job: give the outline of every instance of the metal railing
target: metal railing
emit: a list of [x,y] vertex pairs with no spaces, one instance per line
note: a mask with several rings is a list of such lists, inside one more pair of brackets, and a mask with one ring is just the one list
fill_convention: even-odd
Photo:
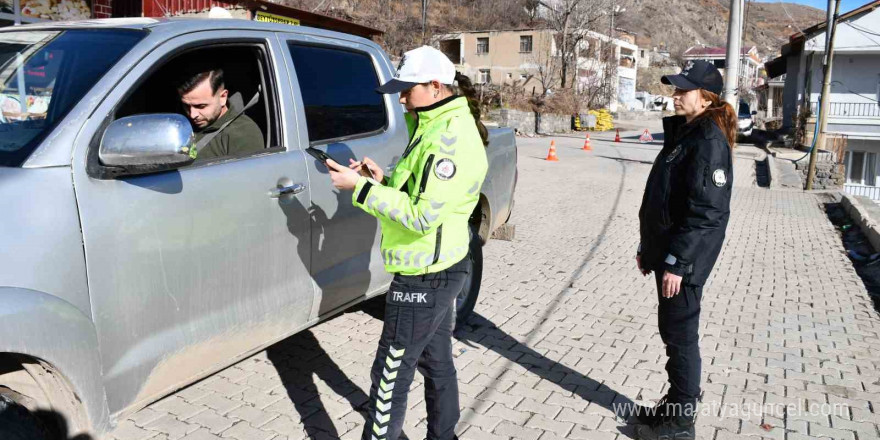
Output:
[[[836,117],[880,117],[880,103],[860,103],[838,102],[829,103],[829,111],[828,116]],[[818,102],[811,102],[811,111],[814,115],[818,113]]]
[[869,186],[857,185],[845,184],[844,189],[848,194],[868,197],[876,201],[880,200],[880,186]]

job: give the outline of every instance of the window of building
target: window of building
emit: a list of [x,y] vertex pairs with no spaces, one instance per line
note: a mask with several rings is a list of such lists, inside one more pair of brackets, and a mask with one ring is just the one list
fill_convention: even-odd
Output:
[[[296,44],[291,44],[289,48],[293,61],[305,109],[309,140],[312,145],[345,138],[360,137],[384,130],[387,124],[387,113],[382,95],[373,91],[380,85],[379,79],[370,56],[365,53],[331,48]],[[326,66],[335,66],[332,70]]]
[[643,50],[640,50],[640,58],[644,58],[645,56],[645,50],[641,49]]
[[488,69],[481,69],[479,72],[479,83],[485,84],[490,82],[490,70]]
[[525,74],[521,74],[520,73],[519,78],[522,81],[526,81],[527,79],[527,75]]
[[480,37],[482,38],[477,38],[477,54],[488,54],[489,52],[489,38],[487,37]]
[[507,73],[506,77],[508,78],[506,79],[512,79],[513,75],[512,73]]
[[846,183],[851,184],[873,186],[877,185],[877,154],[860,151],[848,151],[845,158],[846,168]]
[[520,36],[520,53],[531,53],[533,49],[533,37],[530,35],[526,36]]

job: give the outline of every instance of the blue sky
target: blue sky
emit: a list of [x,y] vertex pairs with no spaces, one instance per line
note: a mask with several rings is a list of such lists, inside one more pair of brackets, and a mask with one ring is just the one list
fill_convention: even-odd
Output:
[[[841,0],[840,13],[844,13],[850,11],[870,2],[870,0]],[[786,0],[790,3],[796,3],[814,7],[818,9],[825,10],[827,9],[827,0]],[[774,1],[763,1],[761,2],[770,3]]]

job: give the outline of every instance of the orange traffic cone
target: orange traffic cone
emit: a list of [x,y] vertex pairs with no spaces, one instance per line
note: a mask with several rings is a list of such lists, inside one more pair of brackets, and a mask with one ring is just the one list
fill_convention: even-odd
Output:
[[587,132],[584,144],[582,150],[585,151],[592,151],[591,145],[590,142],[590,136]]
[[619,129],[616,129],[616,135],[614,141],[615,142],[621,142],[619,131]]
[[559,160],[556,153],[555,141],[551,140],[550,148],[546,160],[549,161],[559,161]]

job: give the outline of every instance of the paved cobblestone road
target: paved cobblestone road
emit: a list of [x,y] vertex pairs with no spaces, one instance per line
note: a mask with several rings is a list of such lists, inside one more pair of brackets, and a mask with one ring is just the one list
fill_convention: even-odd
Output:
[[[517,228],[515,242],[492,241],[485,249],[484,287],[471,326],[454,347],[461,386],[462,417],[458,433],[463,439],[486,440],[511,438],[532,440],[632,438],[633,430],[614,417],[619,404],[650,403],[665,390],[664,352],[657,330],[653,278],[639,276],[633,262],[638,240],[637,212],[648,171],[660,145],[639,145],[634,133],[625,133],[624,143],[612,144],[609,134],[593,135],[594,153],[581,152],[581,137],[556,137],[561,163],[544,162],[550,138],[518,139],[520,176],[512,222]],[[828,438],[858,440],[880,438],[880,320],[863,285],[845,255],[839,237],[822,210],[828,196],[758,188],[754,183],[754,149],[745,148],[737,153],[732,214],[726,244],[704,294],[701,325],[704,399],[698,422],[699,439],[759,438],[784,439]],[[293,337],[142,410],[120,423],[109,438],[121,440],[168,439],[204,440],[220,438],[259,440],[358,438],[364,419],[356,409],[367,400],[369,368],[382,323],[376,316],[382,305],[374,301]],[[411,395],[405,432],[411,439],[424,439],[426,418],[419,375]]]

